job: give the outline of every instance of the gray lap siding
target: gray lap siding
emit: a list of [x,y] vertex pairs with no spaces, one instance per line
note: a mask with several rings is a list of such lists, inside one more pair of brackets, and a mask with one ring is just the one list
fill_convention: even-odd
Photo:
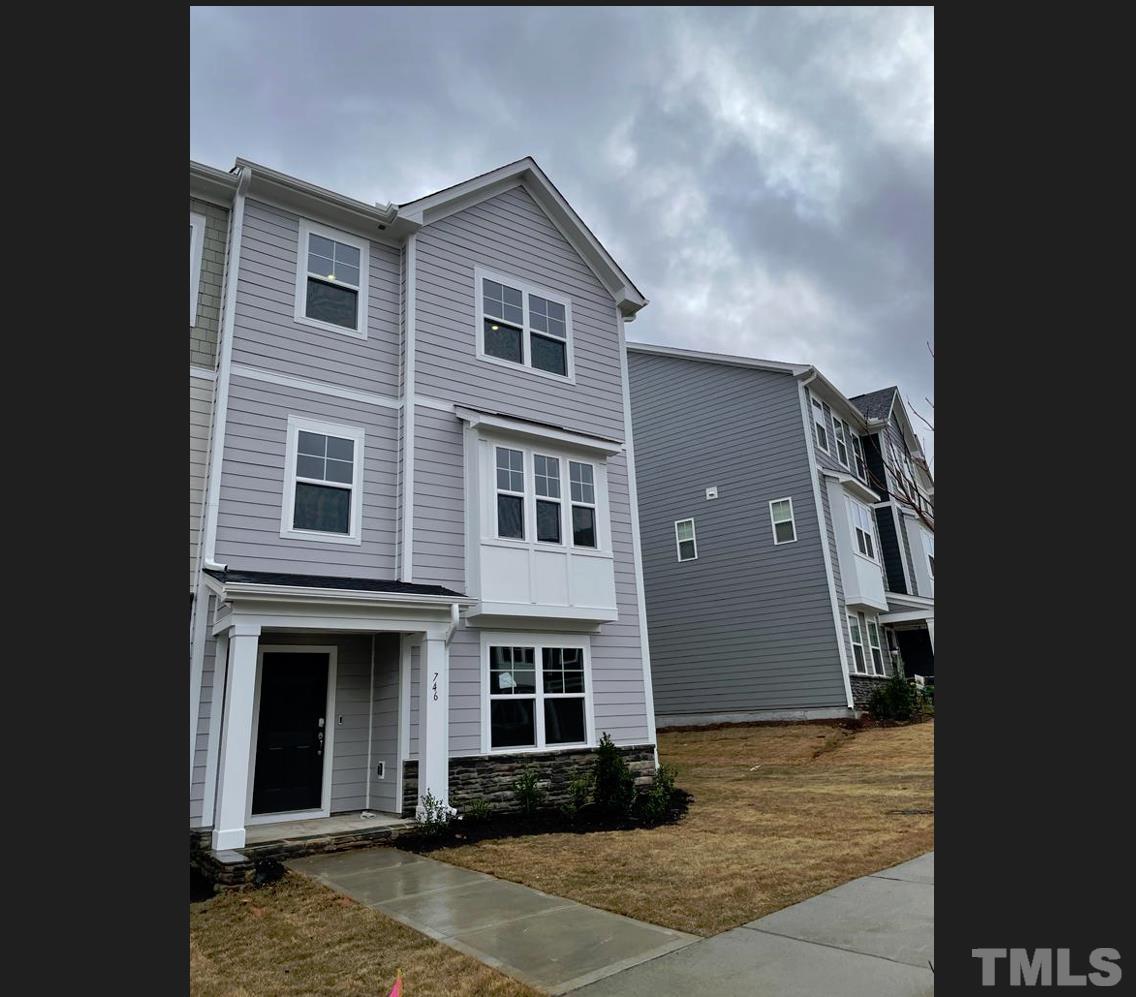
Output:
[[[647,613],[650,632],[655,709],[659,716],[846,705],[822,550],[822,524],[818,523],[797,382],[786,374],[633,353],[629,354]],[[798,540],[794,543],[774,545],[769,501],[791,496]],[[698,559],[682,562],[676,559],[675,520],[695,519]],[[706,487],[718,486],[718,499],[706,500]]]

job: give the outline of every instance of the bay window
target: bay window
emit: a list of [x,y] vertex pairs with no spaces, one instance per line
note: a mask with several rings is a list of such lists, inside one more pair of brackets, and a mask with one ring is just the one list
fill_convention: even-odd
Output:
[[860,555],[876,562],[875,545],[871,510],[862,503],[848,496],[847,503],[857,551]]
[[525,521],[524,510],[526,494],[523,451],[504,447],[496,447],[497,513],[497,537],[512,539],[525,539]]
[[570,477],[570,495],[572,503],[572,528],[573,546],[597,548],[596,529],[596,504],[593,468],[591,464],[575,461],[569,461]]

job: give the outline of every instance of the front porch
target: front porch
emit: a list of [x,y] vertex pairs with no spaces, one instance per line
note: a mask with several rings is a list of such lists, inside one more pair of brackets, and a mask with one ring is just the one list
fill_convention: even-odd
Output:
[[[419,791],[448,800],[448,645],[465,597],[436,586],[216,571],[208,579],[219,604],[210,629],[216,643],[214,684],[223,694],[219,728],[210,748],[215,767],[203,824],[212,823],[207,842],[197,833],[195,842],[225,874],[214,878],[243,880],[257,860],[339,849],[391,838],[413,825],[414,802],[404,814],[403,769],[409,755],[412,684],[417,686],[418,769],[423,774]],[[419,676],[412,675],[412,652],[417,650]]]

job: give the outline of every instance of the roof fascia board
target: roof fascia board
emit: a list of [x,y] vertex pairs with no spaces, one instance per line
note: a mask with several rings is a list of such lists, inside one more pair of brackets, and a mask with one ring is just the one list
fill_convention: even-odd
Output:
[[626,345],[627,352],[664,356],[680,359],[730,366],[746,367],[798,376],[812,370],[808,366],[736,356],[704,352],[629,341]]
[[820,473],[824,476],[835,480],[858,497],[872,504],[879,503],[882,498],[879,494],[867,486],[853,475],[835,471],[826,467],[819,467]]
[[418,224],[401,217],[398,206],[391,203],[384,205],[372,205],[334,192],[242,158],[237,158],[236,165],[249,170],[251,174],[249,197],[267,201],[302,214],[311,215],[332,225],[381,241],[398,242],[419,228]]
[[238,176],[190,160],[190,192],[191,196],[214,203],[227,208],[231,208],[238,184]]
[[524,187],[590,267],[603,286],[611,293],[624,316],[632,315],[647,304],[647,300],[590,231],[571,206],[532,159],[527,157],[488,173],[400,206],[400,217],[423,226],[519,184]]

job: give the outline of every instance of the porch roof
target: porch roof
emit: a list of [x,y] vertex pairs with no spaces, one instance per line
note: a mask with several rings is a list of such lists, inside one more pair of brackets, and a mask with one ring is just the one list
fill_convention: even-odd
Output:
[[225,585],[240,584],[283,586],[312,589],[329,589],[366,592],[372,592],[465,599],[464,595],[442,586],[403,582],[394,580],[236,570],[218,570],[206,568],[204,572]]

